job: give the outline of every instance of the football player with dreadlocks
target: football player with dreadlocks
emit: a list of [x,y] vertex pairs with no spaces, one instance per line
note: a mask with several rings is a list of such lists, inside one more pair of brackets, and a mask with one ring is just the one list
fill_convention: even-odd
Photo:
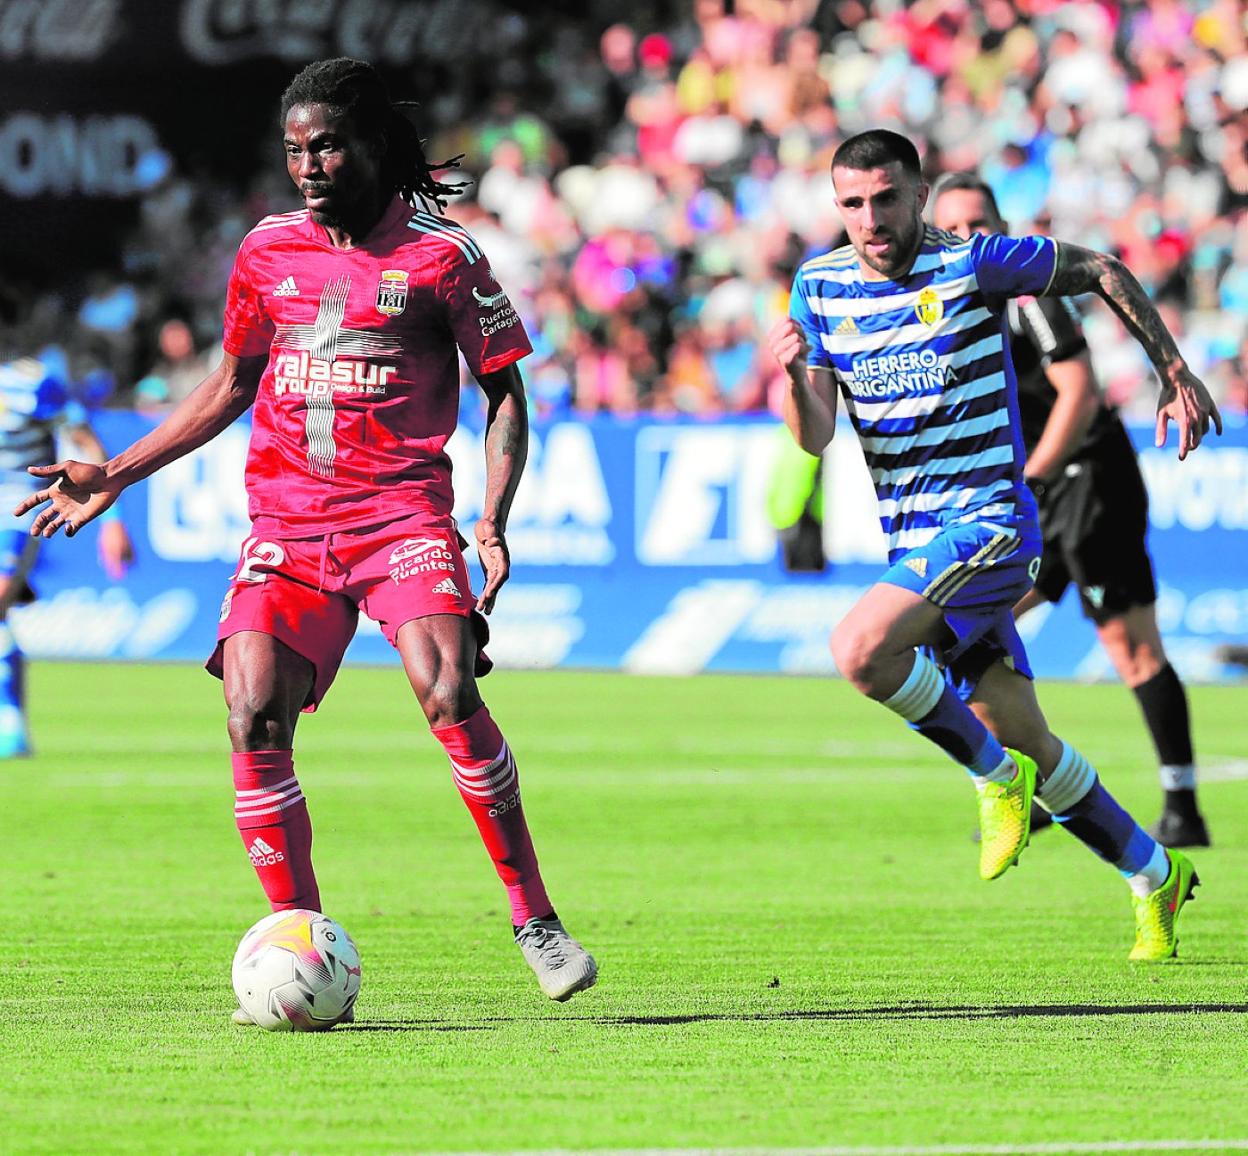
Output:
[[[522,808],[514,756],[478,692],[477,677],[487,672],[485,619],[510,572],[505,526],[528,451],[524,388],[516,363],[532,350],[522,324],[474,237],[441,213],[456,190],[433,175],[459,161],[429,164],[419,136],[370,65],[343,57],[308,65],[281,98],[281,119],[287,170],[306,207],[265,218],[243,239],[227,289],[222,363],[159,427],[101,466],[68,460],[33,470],[47,484],[19,508],[48,504],[34,519],[31,534],[73,533],[111,507],[123,489],[202,445],[254,406],[246,481],[252,525],[222,607],[218,643],[207,668],[223,679],[228,708],[238,829],[272,908],[320,908],[308,811],[293,765],[293,737],[299,713],[315,710],[331,684],[363,609],[399,651],[405,671],[508,894],[515,938],[546,996],[562,1001],[596,982],[596,962],[564,929],[545,890]],[[451,470],[445,447],[457,421],[460,352],[488,399],[485,496],[474,534],[485,582],[474,598],[452,510]]]

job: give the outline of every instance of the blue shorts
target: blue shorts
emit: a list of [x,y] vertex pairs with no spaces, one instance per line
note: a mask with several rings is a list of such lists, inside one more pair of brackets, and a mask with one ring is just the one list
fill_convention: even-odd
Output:
[[0,472],[0,579],[24,583],[33,566],[42,539],[30,536],[29,529],[37,514],[32,510],[19,519],[10,513],[15,506],[38,488],[35,480],[24,474]]
[[942,610],[953,639],[943,646],[927,648],[933,659],[944,668],[947,681],[964,701],[970,698],[984,672],[998,659],[1028,678],[1034,677],[1013,618],[1012,607],[1032,586],[1040,564],[1042,539],[1034,522],[1006,527],[984,522],[950,526],[930,542],[899,557],[879,580],[915,592]]

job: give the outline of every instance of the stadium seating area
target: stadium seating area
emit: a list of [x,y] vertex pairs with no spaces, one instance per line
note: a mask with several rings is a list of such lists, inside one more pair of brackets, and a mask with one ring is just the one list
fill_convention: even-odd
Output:
[[[538,351],[525,370],[536,413],[731,412],[764,408],[776,377],[759,340],[786,305],[790,275],[805,253],[835,243],[840,227],[827,173],[830,155],[845,135],[872,125],[898,126],[921,142],[928,170],[979,168],[993,184],[1015,230],[1036,229],[1121,254],[1163,307],[1187,357],[1228,411],[1248,410],[1248,66],[1244,6],[1234,0],[1163,0],[1123,4],[940,0],[868,4],[858,0],[694,0],[666,23],[604,26],[478,4],[487,45],[449,31],[436,78],[391,76],[394,97],[421,97],[431,157],[465,153],[464,171],[473,181],[449,211],[474,232],[527,319]],[[274,140],[255,141],[254,183],[234,189],[206,170],[157,173],[119,268],[101,273],[75,316],[82,346],[111,364],[126,400],[157,409],[187,392],[213,357],[224,286],[236,245],[259,216],[294,205]],[[1093,354],[1112,398],[1132,412],[1149,412],[1154,397],[1139,350],[1099,306],[1088,315]],[[35,313],[36,336],[66,331],[68,304],[50,295]]]

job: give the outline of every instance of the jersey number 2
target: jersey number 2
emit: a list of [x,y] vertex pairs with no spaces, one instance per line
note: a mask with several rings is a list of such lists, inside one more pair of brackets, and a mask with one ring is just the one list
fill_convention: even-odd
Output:
[[285,551],[279,544],[249,538],[243,543],[241,562],[234,579],[241,582],[261,583],[267,579],[268,574],[258,572],[259,569],[272,570],[279,568],[285,559]]

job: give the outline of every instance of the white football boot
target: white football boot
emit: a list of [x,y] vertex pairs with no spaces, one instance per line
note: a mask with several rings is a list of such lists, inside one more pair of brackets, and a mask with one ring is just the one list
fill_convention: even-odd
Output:
[[594,985],[597,978],[597,966],[595,960],[580,943],[571,938],[557,918],[544,920],[533,917],[516,934],[516,941],[526,961],[533,971],[544,994],[556,1001],[566,1001],[573,995]]

